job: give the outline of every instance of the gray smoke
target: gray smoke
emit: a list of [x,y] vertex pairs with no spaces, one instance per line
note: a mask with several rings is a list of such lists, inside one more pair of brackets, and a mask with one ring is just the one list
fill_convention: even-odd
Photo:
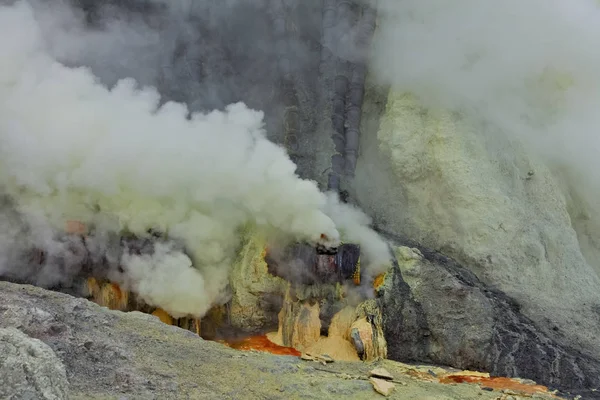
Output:
[[380,82],[393,85],[396,90],[414,93],[425,107],[452,109],[492,125],[495,130],[519,139],[553,162],[567,165],[588,177],[598,187],[596,152],[600,145],[600,136],[597,132],[600,116],[597,110],[600,103],[600,57],[595,50],[600,39],[600,6],[596,0],[533,0],[525,2],[514,0],[498,2],[493,1],[461,0],[451,2],[410,0],[406,1],[380,0],[379,5],[382,17],[374,50],[373,65],[376,77]]

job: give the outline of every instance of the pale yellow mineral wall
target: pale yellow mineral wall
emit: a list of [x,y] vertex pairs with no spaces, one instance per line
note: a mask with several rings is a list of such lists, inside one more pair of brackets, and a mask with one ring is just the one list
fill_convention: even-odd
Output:
[[[424,108],[412,95],[398,91],[387,92],[374,87],[371,82],[368,87],[362,125],[361,146],[362,155],[358,162],[354,189],[360,204],[375,216],[380,228],[418,241],[425,246],[444,252],[473,270],[484,282],[496,286],[523,304],[523,313],[542,325],[552,319],[558,328],[588,348],[600,349],[600,339],[586,333],[600,330],[600,322],[595,316],[591,304],[600,304],[600,279],[597,272],[584,258],[572,220],[563,187],[548,165],[521,143],[476,121],[445,110]],[[380,119],[378,112],[378,104],[386,104]],[[598,225],[580,222],[578,226],[591,227]],[[584,216],[580,206],[572,208]],[[571,329],[578,324],[582,329]],[[585,243],[590,248],[595,243]]]
[[263,329],[270,322],[270,318],[261,302],[262,297],[270,294],[283,296],[289,284],[282,279],[269,274],[266,263],[264,259],[265,239],[257,235],[248,234],[229,276],[232,295],[229,311],[228,321],[232,327],[242,329],[247,331]]
[[355,307],[347,306],[334,315],[331,322],[329,327],[328,334],[331,337],[340,337],[346,340],[350,340],[350,329],[353,323],[357,318],[357,313]]
[[302,304],[297,314],[296,314],[292,332],[291,343],[291,347],[304,351],[314,344],[320,339],[321,323],[319,316],[320,309],[319,304],[315,302],[313,305],[306,303]]

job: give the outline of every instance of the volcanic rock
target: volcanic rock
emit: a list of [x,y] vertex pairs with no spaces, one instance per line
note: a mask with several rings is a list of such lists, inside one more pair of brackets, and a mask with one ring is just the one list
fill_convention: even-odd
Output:
[[386,370],[383,368],[376,368],[369,372],[369,376],[381,379],[389,380],[393,380],[393,376]]
[[398,261],[386,274],[384,282],[378,289],[379,300],[382,308],[384,332],[388,342],[388,358],[396,360],[426,362],[488,372],[494,376],[502,376],[527,378],[572,395],[578,394],[586,398],[600,398],[595,390],[600,384],[600,362],[591,356],[563,345],[549,336],[521,312],[519,305],[507,295],[482,283],[474,274],[449,258],[423,248],[415,249],[400,246],[395,248],[395,255]]
[[229,275],[232,296],[227,317],[228,323],[232,329],[248,333],[255,333],[265,329],[265,327],[276,327],[283,296],[288,285],[284,280],[268,273],[267,265],[264,258],[265,241],[254,235],[249,235],[245,240],[231,271]]
[[[545,371],[551,360],[555,360],[560,371],[569,370],[573,373],[559,372],[557,376],[532,371],[532,376],[548,375],[546,383],[563,381],[566,389],[577,387],[584,390],[587,396],[598,396],[586,390],[599,387],[588,380],[597,373],[579,373],[573,363],[595,363],[600,360],[600,321],[598,313],[600,303],[597,228],[599,215],[585,199],[586,184],[575,180],[563,166],[550,165],[520,143],[450,110],[425,108],[409,93],[369,82],[366,86],[361,129],[361,150],[352,194],[356,197],[356,202],[372,216],[379,230],[402,239],[405,244],[426,246],[454,259],[461,266],[460,273],[449,271],[446,285],[441,275],[427,276],[428,271],[449,269],[439,261],[417,273],[414,297],[420,296],[420,308],[403,317],[408,320],[416,318],[433,326],[441,318],[445,318],[450,326],[464,325],[458,334],[474,344],[501,331],[508,338],[511,332],[527,328],[502,316],[498,307],[509,310],[508,315],[520,314],[536,327],[526,337],[532,338],[541,331],[544,338],[564,349],[569,348],[571,356],[564,359],[553,350],[539,351],[539,346],[516,333],[514,342],[524,346],[520,354],[530,354],[516,372],[510,366],[494,368],[490,371],[520,373],[524,369]],[[464,359],[470,359],[484,347],[456,345],[465,352],[423,336],[432,347],[429,352],[441,354],[448,360],[455,357],[454,365],[460,365]],[[444,317],[441,312],[424,319],[422,311],[431,306],[449,313]],[[508,350],[497,350],[506,361],[511,358]],[[411,323],[426,335],[429,328]],[[416,346],[413,351],[404,346],[407,352],[414,353],[426,347]],[[480,366],[498,363],[486,359]],[[446,294],[434,294],[433,286]],[[474,279],[480,287],[476,289],[470,284]],[[477,327],[470,334],[466,325]],[[472,307],[463,312],[459,305]],[[447,295],[452,299],[449,304],[443,298]],[[488,299],[478,304],[478,299]]]
[[[499,398],[500,391],[481,391],[477,384],[441,385],[430,374],[418,372],[435,369],[441,375],[440,368],[411,366],[387,360],[375,364],[336,362],[323,366],[302,363],[297,357],[237,351],[215,342],[206,341],[191,332],[159,322],[158,318],[138,312],[113,311],[80,298],[27,285],[19,285],[0,281],[0,328],[12,328],[7,340],[3,330],[0,348],[33,348],[35,354],[44,354],[42,357],[54,366],[36,359],[38,368],[47,364],[48,369],[33,369],[38,376],[60,376],[61,364],[64,366],[69,383],[69,396],[71,399],[103,399],[127,398],[132,400],[208,398],[256,399],[373,399],[373,389],[366,376],[373,367],[383,367],[393,375],[399,383],[389,398],[406,399],[407,398],[464,399],[465,400],[488,400]],[[64,377],[53,380],[53,390],[59,395],[65,383]],[[35,353],[39,347],[49,348],[57,355],[54,357],[49,350]],[[544,393],[536,394],[539,399],[550,399],[552,397]],[[34,360],[22,357],[20,363]],[[15,334],[15,327],[24,334]]]
[[0,364],[0,375],[1,379],[0,390],[0,399],[33,399],[56,400],[67,399],[68,383],[64,366],[50,347],[42,341],[32,338],[15,328],[0,328],[0,356],[2,360]]
[[369,380],[372,384],[374,389],[379,393],[387,397],[392,393],[395,388],[395,385],[391,382],[381,379],[373,377],[372,376]]

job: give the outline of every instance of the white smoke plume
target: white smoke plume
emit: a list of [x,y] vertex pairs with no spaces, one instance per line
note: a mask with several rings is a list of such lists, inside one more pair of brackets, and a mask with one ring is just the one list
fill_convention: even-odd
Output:
[[[338,244],[340,237],[335,222],[358,234],[354,239],[375,245],[376,252],[383,248],[380,240],[366,228],[368,220],[356,211],[336,209],[337,200],[328,200],[313,182],[299,179],[285,151],[265,138],[261,112],[252,110],[240,103],[230,105],[223,111],[193,114],[190,119],[185,105],[170,102],[159,107],[160,97],[154,88],[139,88],[133,80],[125,79],[109,90],[85,67],[70,68],[57,61],[39,22],[48,19],[36,13],[28,2],[20,1],[10,6],[0,7],[0,185],[22,215],[43,222],[44,231],[29,223],[29,235],[48,237],[64,228],[66,221],[75,220],[94,227],[99,235],[125,231],[144,236],[150,228],[182,240],[191,257],[163,243],[154,244],[154,254],[126,255],[123,275],[118,278],[125,287],[133,289],[150,304],[160,306],[175,316],[188,314],[200,316],[225,294],[228,269],[239,241],[239,230],[248,224],[297,239],[318,242],[324,234],[329,245]],[[21,267],[12,260],[3,260],[0,271]],[[96,247],[109,246],[97,239]]]
[[600,44],[600,8],[598,0],[531,0],[527,1],[459,0],[451,1],[379,0],[379,9],[381,18],[373,51],[373,70],[380,82],[391,84],[398,90],[414,93],[425,106],[452,109],[482,120],[507,134],[518,138],[551,160],[566,165],[585,177],[582,183],[600,188],[597,153],[600,148],[600,72],[600,54],[596,50]]
[[336,193],[327,193],[327,214],[332,218],[344,239],[351,243],[357,243],[361,245],[361,250],[362,260],[367,260],[368,264],[363,264],[365,268],[363,270],[367,282],[379,274],[384,273],[389,266],[390,256],[390,251],[388,245],[376,232],[369,228],[372,222],[371,218],[361,210],[349,204],[345,204],[340,202]]

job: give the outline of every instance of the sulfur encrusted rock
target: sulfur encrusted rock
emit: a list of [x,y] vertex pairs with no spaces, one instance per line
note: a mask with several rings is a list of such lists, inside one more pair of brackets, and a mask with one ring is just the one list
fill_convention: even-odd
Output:
[[264,260],[265,240],[259,236],[248,234],[230,274],[230,283],[232,298],[228,306],[228,323],[232,328],[247,332],[255,332],[263,330],[267,327],[277,326],[279,308],[282,304],[281,300],[287,288],[288,284],[282,279],[269,274]]
[[486,284],[504,292],[520,305],[522,313],[532,320],[547,334],[569,346],[600,359],[600,339],[596,333],[600,328],[600,298],[596,243],[591,234],[597,223],[592,205],[571,182],[578,182],[569,172],[546,163],[519,142],[463,116],[441,109],[425,109],[414,96],[400,91],[372,86],[367,89],[367,103],[363,108],[363,130],[372,134],[361,136],[362,155],[358,162],[354,191],[360,205],[369,211],[381,231],[412,240],[454,258]]

